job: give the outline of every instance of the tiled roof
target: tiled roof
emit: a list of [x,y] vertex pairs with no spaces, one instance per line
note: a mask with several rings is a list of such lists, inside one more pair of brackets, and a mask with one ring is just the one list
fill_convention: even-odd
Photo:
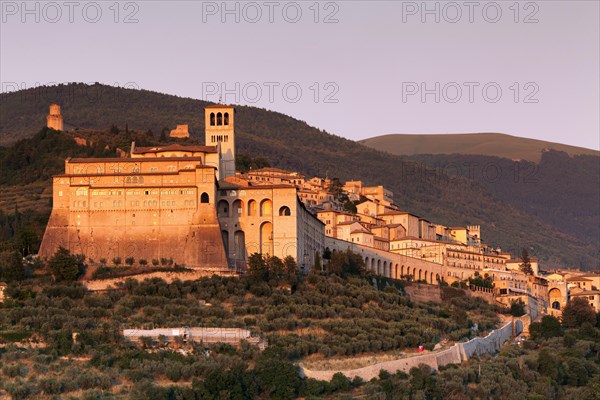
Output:
[[172,151],[203,152],[208,153],[214,153],[218,152],[217,146],[207,146],[191,145],[187,146],[176,143],[163,146],[141,147],[134,147],[133,154],[157,153],[161,152]]

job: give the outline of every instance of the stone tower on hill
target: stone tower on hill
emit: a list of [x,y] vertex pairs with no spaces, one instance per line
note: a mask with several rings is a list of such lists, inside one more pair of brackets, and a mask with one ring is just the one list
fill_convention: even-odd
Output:
[[61,114],[60,104],[52,103],[50,106],[50,111],[47,117],[47,127],[60,131],[64,130],[63,129],[63,117]]
[[205,107],[205,142],[206,146],[218,146],[221,157],[220,166],[221,164],[220,179],[235,176],[235,140],[234,129],[235,125],[234,110],[233,106],[220,105],[216,105]]
[[188,125],[186,124],[184,125],[177,125],[176,129],[170,131],[170,137],[173,138],[188,138],[190,137]]

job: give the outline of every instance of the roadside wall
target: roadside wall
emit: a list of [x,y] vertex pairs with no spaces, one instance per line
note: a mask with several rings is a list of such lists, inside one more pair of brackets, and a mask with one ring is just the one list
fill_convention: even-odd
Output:
[[492,354],[498,351],[506,340],[510,339],[512,335],[512,326],[513,322],[511,321],[502,327],[490,333],[484,338],[476,338],[464,343],[458,343],[455,345],[459,347],[459,351],[463,360],[468,360],[474,354],[479,356],[485,354]]
[[340,372],[350,379],[358,376],[366,381],[378,376],[380,371],[383,370],[393,373],[400,371],[408,372],[412,367],[417,367],[421,364],[425,364],[436,370],[441,366],[449,364],[457,364],[467,360],[474,354],[480,355],[488,353],[492,354],[498,351],[504,342],[512,337],[512,333],[512,320],[497,330],[493,331],[484,338],[476,338],[464,343],[458,343],[446,350],[432,353],[390,361],[380,363],[360,368],[348,370],[313,371],[301,365],[300,366],[300,376],[328,381],[332,379],[333,375]]

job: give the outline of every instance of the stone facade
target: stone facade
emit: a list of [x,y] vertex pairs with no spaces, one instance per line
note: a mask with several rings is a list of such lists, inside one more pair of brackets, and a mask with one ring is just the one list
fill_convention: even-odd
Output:
[[322,254],[324,247],[324,224],[311,214],[299,200],[295,186],[283,185],[240,186],[230,183],[227,187],[223,186],[219,191],[217,208],[224,242],[230,266],[238,268],[246,263],[247,257],[255,252],[276,256],[282,259],[288,256],[294,257],[301,269],[307,270],[313,265],[316,253]]
[[217,192],[214,167],[203,165],[201,157],[162,157],[158,158],[98,159],[68,159],[65,163],[65,174],[53,177],[53,209],[39,253],[41,257],[49,257],[61,246],[95,260],[131,257],[148,260],[166,258],[193,268],[208,268],[219,272],[227,265],[215,206]]
[[185,125],[177,125],[176,129],[170,131],[170,137],[175,138],[188,138],[190,137],[188,125],[184,124]]
[[193,269],[212,273],[227,274],[244,272],[248,255],[257,252],[282,257],[293,256],[300,268],[309,269],[314,262],[315,254],[323,252],[324,224],[308,211],[299,199],[297,187],[292,185],[251,185],[235,177],[234,108],[227,106],[212,106],[205,109],[207,146],[186,146],[178,144],[150,147],[136,147],[133,142],[129,158],[94,158],[66,159],[64,174],[53,177],[53,208],[39,253],[40,257],[49,258],[61,246],[96,261],[105,258],[110,264],[115,258],[152,261],[165,258]]

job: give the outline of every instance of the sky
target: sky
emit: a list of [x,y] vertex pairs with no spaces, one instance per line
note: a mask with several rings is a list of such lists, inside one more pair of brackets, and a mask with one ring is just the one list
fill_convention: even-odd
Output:
[[255,106],[281,112],[339,136],[355,140],[391,133],[449,133],[498,132],[596,149],[600,149],[600,3],[596,1],[322,1],[86,1],[26,2],[0,0],[0,79],[2,92],[61,82],[98,82],[116,86],[133,87],[215,102]]

